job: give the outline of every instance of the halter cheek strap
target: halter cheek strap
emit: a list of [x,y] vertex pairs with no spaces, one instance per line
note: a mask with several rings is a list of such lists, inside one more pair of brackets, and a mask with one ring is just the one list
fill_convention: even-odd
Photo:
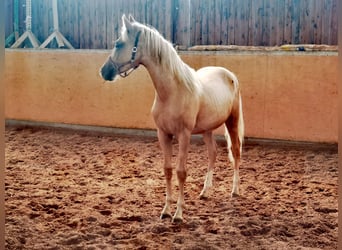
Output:
[[131,62],[132,63],[134,62],[137,51],[137,47],[138,45],[139,39],[141,32],[142,31],[138,31],[138,32],[135,39],[134,46],[132,49]]
[[[139,67],[139,63],[138,65],[134,65],[135,57],[136,57],[138,44],[141,31],[138,31],[138,32],[135,39],[134,46],[132,49],[132,52],[130,61],[122,64],[119,66],[116,65],[112,59],[110,55],[109,58],[109,59],[113,65],[119,73],[120,76],[124,78],[128,76],[130,74],[137,68]],[[132,66],[129,69],[120,71],[124,66],[128,65]]]

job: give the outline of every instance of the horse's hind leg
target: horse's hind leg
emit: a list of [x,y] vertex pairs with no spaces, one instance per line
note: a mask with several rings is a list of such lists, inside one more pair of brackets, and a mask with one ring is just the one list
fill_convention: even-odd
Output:
[[233,165],[234,169],[233,180],[232,194],[231,192],[232,197],[235,196],[239,196],[239,170],[241,154],[242,144],[242,139],[240,134],[239,136],[239,130],[238,125],[239,127],[239,121],[233,116],[232,116],[227,120],[226,125],[226,127],[229,133],[231,141],[231,149],[233,157]]
[[213,136],[212,131],[210,131],[203,134],[203,138],[206,145],[207,145],[209,162],[208,169],[206,176],[206,178],[204,184],[203,189],[200,194],[200,198],[203,199],[203,198],[207,198],[209,189],[212,185],[213,172],[214,164],[216,159],[217,151],[216,147],[216,143]]

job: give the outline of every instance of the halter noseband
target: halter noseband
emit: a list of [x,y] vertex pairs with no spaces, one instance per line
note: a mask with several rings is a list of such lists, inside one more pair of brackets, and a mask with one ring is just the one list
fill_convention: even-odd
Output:
[[[138,31],[138,32],[135,39],[134,46],[132,49],[132,52],[130,61],[127,62],[122,64],[119,66],[118,67],[109,55],[109,59],[110,61],[114,67],[118,72],[119,75],[123,78],[127,77],[130,74],[137,68],[139,67],[139,63],[138,65],[134,65],[135,57],[137,52],[137,48],[141,31]],[[120,71],[124,66],[128,65],[132,66],[129,69]]]

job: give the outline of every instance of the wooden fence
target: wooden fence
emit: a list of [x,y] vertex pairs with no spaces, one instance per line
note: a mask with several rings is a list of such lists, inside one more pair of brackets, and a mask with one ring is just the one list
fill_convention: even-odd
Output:
[[[113,42],[119,35],[121,23],[121,17],[123,13],[132,13],[136,20],[153,26],[157,29],[169,40],[175,44],[187,46],[202,45],[234,45],[257,46],[272,46],[286,44],[320,44],[337,45],[337,0],[202,0],[58,0],[59,24],[60,31],[71,43],[75,48],[90,49],[107,49],[112,48]],[[32,0],[32,31],[41,43],[53,32],[52,0]],[[13,13],[14,9],[13,0],[5,0],[5,31],[6,37],[13,33]],[[23,33],[25,29],[25,0],[19,0],[19,34]]]

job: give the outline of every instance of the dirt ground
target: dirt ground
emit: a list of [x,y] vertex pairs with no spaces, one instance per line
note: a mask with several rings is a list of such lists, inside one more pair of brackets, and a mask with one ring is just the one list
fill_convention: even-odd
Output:
[[[199,200],[207,165],[207,154],[205,146],[201,140],[192,140],[188,162],[188,176],[186,185],[184,223],[174,225],[169,219],[160,221],[159,216],[164,205],[165,191],[161,151],[156,137],[112,135],[52,129],[7,127],[5,134],[6,150],[5,195],[6,229],[6,249],[190,249],[337,249],[338,213],[337,191],[338,171],[337,146],[263,143],[245,142],[242,156],[240,197],[230,198],[233,171],[227,162],[227,150],[223,141],[218,141],[218,152],[211,196],[206,200]],[[176,200],[177,181],[174,175],[174,200]],[[178,146],[175,142],[174,151],[176,156]]]

